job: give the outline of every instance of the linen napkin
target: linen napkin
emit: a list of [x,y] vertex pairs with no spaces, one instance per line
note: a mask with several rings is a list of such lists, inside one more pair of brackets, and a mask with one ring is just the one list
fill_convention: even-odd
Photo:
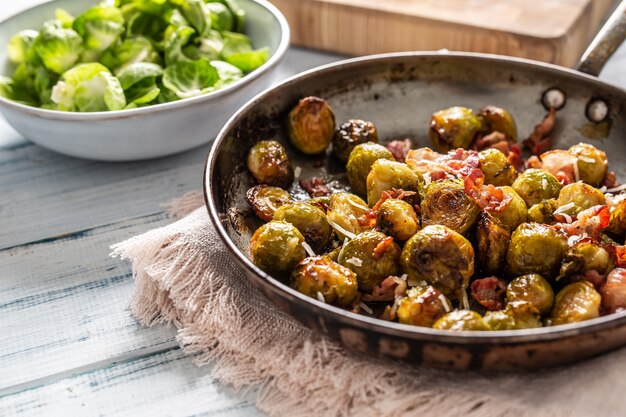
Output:
[[253,288],[221,242],[210,221],[200,193],[191,193],[170,204],[171,213],[183,219],[112,246],[112,255],[132,261],[135,286],[130,302],[131,312],[142,325],[173,324],[178,330],[177,338],[183,350],[198,366],[212,364],[210,372],[222,383],[231,385],[242,395],[254,391],[257,407],[271,416],[543,416],[626,416],[626,350],[621,350],[569,367],[524,374],[481,374],[437,371],[368,357],[350,351],[303,326],[279,310]]

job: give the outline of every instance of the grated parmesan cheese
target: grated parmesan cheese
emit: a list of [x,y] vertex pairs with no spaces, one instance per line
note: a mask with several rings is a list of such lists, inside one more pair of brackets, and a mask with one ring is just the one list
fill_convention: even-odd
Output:
[[357,208],[362,210],[367,211],[369,210],[369,207],[364,206],[353,201],[349,198],[347,200],[349,204]]
[[561,214],[575,207],[575,204],[572,202],[569,203],[564,205],[557,208],[554,212],[554,214]]
[[442,294],[441,293],[438,297],[447,313],[451,311],[451,307],[448,302],[448,301],[444,295]]
[[359,305],[365,312],[371,315],[372,313],[373,315],[373,310],[368,306],[365,303],[361,302],[360,301]]
[[347,237],[346,237],[343,242],[342,248],[341,249],[339,253],[337,258],[338,262],[342,262],[346,245],[349,240]]
[[432,182],[431,177],[431,173],[429,172],[427,172],[423,174],[423,178],[426,186]]
[[300,166],[296,166],[294,170],[294,176],[296,179],[300,176],[302,169]]
[[325,303],[326,303],[324,295],[320,292],[318,290],[317,294],[317,298],[320,302]]
[[353,257],[349,259],[344,262],[357,266],[355,267],[360,267],[363,265],[363,261],[361,259],[354,257]]
[[548,185],[547,179],[546,178],[542,178],[542,187],[544,190],[547,189]]
[[576,164],[575,162],[574,164],[572,164],[574,172],[575,177],[575,181],[578,182],[580,179],[579,171],[577,162]]
[[316,255],[312,248],[306,242],[302,242],[301,245],[302,245],[309,256],[312,257],[316,256]]
[[469,308],[470,308],[467,294],[465,290],[463,290],[462,304],[464,309],[469,310]]
[[593,158],[582,156],[578,156],[578,159],[582,161],[587,163],[594,164],[596,163],[596,160]]
[[399,277],[402,281],[406,281],[408,276],[407,274],[403,274]]
[[277,207],[273,205],[273,204],[269,198],[267,197],[266,197],[263,199],[266,204],[271,210],[275,212],[277,209]]
[[327,218],[328,223],[335,229],[339,232],[345,236],[350,239],[352,239],[357,236],[353,233],[348,231],[333,221],[331,219]]
[[607,189],[603,192],[611,193],[618,192],[623,190],[626,189],[626,184],[623,184],[621,185],[613,188]]

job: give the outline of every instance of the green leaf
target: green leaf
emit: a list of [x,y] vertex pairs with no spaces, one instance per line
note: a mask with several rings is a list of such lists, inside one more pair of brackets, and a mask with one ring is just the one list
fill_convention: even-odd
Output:
[[95,52],[99,53],[110,47],[120,36],[124,31],[124,18],[119,8],[107,6],[102,6],[98,5],[89,9],[84,13],[76,18],[73,24],[73,29],[84,38],[86,48]]
[[210,88],[220,79],[217,71],[208,60],[202,59],[201,60],[188,62],[182,61],[176,63],[170,66],[166,67],[162,80],[163,85],[172,92],[179,98],[188,98],[203,94],[205,89]]
[[87,64],[80,64],[63,74],[60,81],[52,88],[52,101],[57,104],[60,110],[88,112],[124,109],[126,103],[124,92],[118,79],[104,66],[98,63],[91,63]]
[[72,28],[73,22],[74,22],[74,18],[70,13],[63,9],[59,8],[58,8],[56,9],[55,10],[55,16],[56,20],[60,21],[63,28]]
[[239,5],[236,0],[217,0],[217,2],[224,4],[227,6],[234,16],[234,26],[233,30],[237,32],[243,32],[245,25],[245,12]]
[[186,0],[180,3],[179,9],[182,15],[197,32],[199,35],[203,35],[211,29],[211,21],[210,12],[205,9],[205,4],[203,0]]
[[195,31],[192,27],[184,26],[174,29],[165,40],[165,62],[167,67],[177,62],[184,61],[190,61],[190,58],[183,53],[183,47],[188,43],[190,38],[195,32]]
[[51,72],[47,70],[43,67],[38,67],[35,72],[34,81],[34,88],[37,93],[39,100],[40,104],[53,104],[51,97],[53,87],[59,79],[58,75]]
[[122,42],[114,45],[105,51],[102,56],[100,62],[106,66],[116,74],[121,71],[126,67],[139,62],[147,62],[162,65],[162,60],[160,54],[154,48],[152,43],[147,38],[140,36],[128,38]]
[[16,64],[20,64],[26,61],[29,50],[34,43],[39,34],[39,32],[32,30],[24,30],[19,32],[11,38],[7,46],[7,51],[10,61]]
[[163,75],[163,69],[158,65],[150,63],[136,63],[127,67],[118,74],[118,78],[123,89],[125,90],[145,79],[152,80],[152,84],[156,84],[156,77]]
[[168,0],[133,0],[133,4],[138,10],[155,15],[160,16],[164,16],[165,13],[172,8]]
[[126,37],[131,37],[139,35],[150,39],[155,42],[159,42],[163,40],[164,32],[168,26],[168,22],[160,16],[156,16],[147,12],[138,11],[131,15],[128,21],[126,32]]
[[33,45],[34,50],[46,68],[58,74],[61,74],[69,69],[79,60],[82,50],[82,38],[75,30],[62,28],[61,24],[57,21],[45,23],[43,29],[39,34]]
[[233,54],[225,57],[225,60],[229,63],[239,68],[244,72],[250,72],[256,69],[264,64],[268,60],[269,54],[269,49],[266,47],[260,49],[246,52],[242,52]]
[[221,87],[225,86],[242,78],[243,78],[244,74],[240,69],[226,62],[218,60],[214,60],[210,62],[216,69],[220,78],[220,79],[216,86],[219,84],[220,88]]
[[215,2],[205,4],[205,10],[210,13],[211,24],[211,28],[216,30],[225,31],[223,30],[229,31],[233,30],[235,23],[234,15],[228,7],[221,3]]

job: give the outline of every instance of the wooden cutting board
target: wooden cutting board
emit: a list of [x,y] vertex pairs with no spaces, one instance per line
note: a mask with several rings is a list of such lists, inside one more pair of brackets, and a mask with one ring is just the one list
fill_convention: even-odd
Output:
[[414,50],[436,50],[443,49],[503,54],[540,60],[572,67],[582,54],[602,23],[618,2],[613,0],[271,0],[285,15],[292,28],[292,43],[296,45],[355,55]]

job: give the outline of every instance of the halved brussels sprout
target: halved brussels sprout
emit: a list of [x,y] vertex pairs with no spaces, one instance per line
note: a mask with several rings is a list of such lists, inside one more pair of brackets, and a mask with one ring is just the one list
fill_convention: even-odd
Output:
[[507,253],[507,264],[509,273],[514,276],[530,274],[539,274],[550,280],[554,280],[558,274],[561,262],[568,248],[566,237],[560,234],[549,226],[536,223],[522,223],[512,234]]
[[607,173],[608,167],[608,162],[606,154],[592,145],[584,143],[580,143],[569,148],[568,152],[578,157],[577,165],[579,176],[582,181],[595,187],[597,187],[601,185]]
[[378,135],[376,127],[372,122],[356,119],[351,119],[341,125],[335,132],[332,141],[333,151],[336,156],[341,162],[346,163],[352,151],[357,145],[368,142],[378,143]]
[[343,307],[349,306],[357,294],[357,278],[355,273],[349,269],[335,262],[326,256],[307,257],[299,263],[294,270],[291,276],[291,287],[308,296],[314,298],[320,298],[319,293],[323,298],[324,302],[337,305]]
[[248,202],[252,207],[256,215],[264,221],[269,221],[273,219],[275,211],[284,204],[289,204],[293,202],[291,195],[286,191],[280,188],[262,184],[253,187],[248,190],[246,194],[246,198]]
[[549,313],[554,303],[554,293],[550,284],[539,274],[528,274],[517,277],[508,284],[506,292],[507,303],[518,302],[527,302],[533,307],[542,315]]
[[523,301],[509,302],[503,310],[491,311],[486,312],[484,319],[485,323],[493,330],[509,330],[535,328],[542,326],[539,313],[531,304]]
[[383,202],[378,211],[376,223],[378,230],[392,237],[397,241],[403,242],[407,240],[419,230],[419,221],[413,207],[408,203],[404,201],[396,199],[388,199]]
[[249,170],[258,183],[271,185],[283,188],[288,188],[294,180],[294,173],[288,156],[285,149],[278,141],[271,140],[257,142],[250,150],[247,157],[247,166]]
[[455,310],[445,315],[435,322],[433,326],[434,329],[458,331],[487,331],[491,329],[480,314],[474,311],[468,310]]
[[443,180],[432,182],[428,185],[421,205],[422,213],[422,222],[424,226],[431,225],[441,225],[446,226],[459,233],[464,234],[473,226],[477,219],[480,209],[476,202],[465,193],[463,184],[459,181],[455,180]]
[[471,109],[463,107],[452,107],[437,112],[432,115],[430,125],[429,136],[434,149],[439,152],[446,152],[452,149],[461,148],[468,148],[472,143],[476,135],[482,128],[482,123],[480,119]]
[[411,281],[424,281],[436,287],[448,297],[461,300],[465,296],[464,292],[468,285],[469,279],[474,274],[474,249],[468,240],[460,234],[443,225],[429,225],[419,231],[405,243],[400,260],[402,271],[407,274]]
[[384,146],[372,142],[368,142],[356,146],[350,154],[346,168],[348,178],[350,185],[355,192],[360,195],[366,195],[367,191],[366,182],[369,173],[372,166],[376,161],[381,159],[394,160],[392,153]]
[[82,43],[83,39],[76,31],[62,27],[59,21],[45,22],[43,29],[39,34],[33,44],[34,50],[45,67],[49,70],[57,74],[62,74],[70,69],[78,62],[83,49]]
[[482,212],[479,216],[476,229],[476,260],[482,271],[488,275],[498,275],[503,269],[506,260],[506,256],[511,235],[507,227],[503,225],[498,219],[486,212]]
[[7,54],[10,61],[15,64],[20,64],[25,62],[30,52],[31,47],[35,41],[39,34],[37,31],[27,29],[19,32],[11,37],[7,46]]
[[393,189],[400,189],[406,191],[412,191],[416,193],[410,201],[419,204],[419,197],[418,192],[423,183],[421,175],[406,164],[386,159],[378,159],[372,165],[367,176],[366,180],[367,200],[370,207],[374,206],[380,199],[384,191],[389,191]]
[[510,113],[506,110],[495,106],[490,105],[480,109],[478,115],[485,127],[485,129],[488,133],[495,132],[499,132],[505,135],[514,141],[517,141],[517,131],[516,124]]
[[263,225],[258,229],[254,233],[250,240],[250,252],[253,263],[258,267],[267,273],[280,278],[288,277],[298,263],[306,257],[306,251],[302,243],[305,242],[304,238],[297,228],[291,224],[283,221],[272,221]]
[[575,278],[589,271],[595,271],[603,277],[613,268],[613,262],[611,256],[608,251],[596,243],[590,241],[582,240],[577,242],[570,248],[562,262],[559,276],[557,280],[564,278]]
[[326,247],[332,238],[333,234],[333,230],[329,224],[323,211],[316,207],[305,202],[297,202],[290,204],[286,204],[277,208],[274,214],[274,220],[289,222],[295,226],[302,234],[307,242],[315,252],[320,252]]
[[365,216],[369,209],[366,203],[356,195],[344,192],[332,193],[329,200],[329,204],[327,212],[327,219],[336,232],[340,239],[350,238],[355,236],[372,228],[370,225],[360,221]]
[[528,210],[525,202],[513,188],[509,186],[496,187],[503,192],[505,197],[503,202],[496,208],[485,208],[489,213],[501,221],[503,225],[507,227],[511,231],[516,229],[519,225],[527,220],[527,214]]
[[576,215],[584,210],[598,205],[602,205],[606,204],[606,199],[603,193],[599,190],[588,184],[578,182],[564,186],[559,193],[557,201],[559,206],[565,206],[573,204],[571,208],[567,210],[567,214],[572,215]]
[[340,264],[349,268],[356,273],[357,277],[359,290],[366,292],[370,292],[386,278],[393,275],[397,275],[398,269],[398,262],[400,255],[400,248],[391,238],[380,232],[371,231],[361,233],[344,245],[343,251],[338,260]]
[[167,66],[164,71],[162,79],[163,86],[180,99],[190,98],[204,94],[214,90],[216,85],[220,78],[216,68],[212,65],[210,61],[204,58],[194,61],[179,61]]
[[557,199],[548,199],[536,204],[535,204],[528,209],[528,221],[531,222],[550,224],[556,221],[554,216],[554,212],[558,209],[559,205]]
[[492,184],[498,186],[507,186],[511,185],[517,176],[517,172],[514,166],[509,161],[506,155],[497,149],[489,148],[478,153],[480,164],[480,168],[485,175],[484,184]]
[[424,327],[432,327],[436,321],[450,311],[451,307],[450,301],[438,290],[431,285],[414,287],[408,291],[406,297],[402,298],[398,303],[397,316],[400,323]]
[[320,98],[311,96],[301,99],[297,105],[290,111],[287,123],[291,142],[297,149],[306,154],[317,154],[323,152],[331,142],[335,129],[335,118],[331,108],[326,101]]
[[586,281],[580,281],[568,285],[561,289],[556,296],[554,306],[551,313],[550,324],[555,325],[578,322],[598,317],[600,313],[601,296],[594,288],[592,284]]
[[528,169],[518,176],[516,180],[513,182],[512,187],[517,193],[526,203],[528,208],[545,200],[558,197],[560,191],[562,186],[555,176],[546,171],[538,169]]

